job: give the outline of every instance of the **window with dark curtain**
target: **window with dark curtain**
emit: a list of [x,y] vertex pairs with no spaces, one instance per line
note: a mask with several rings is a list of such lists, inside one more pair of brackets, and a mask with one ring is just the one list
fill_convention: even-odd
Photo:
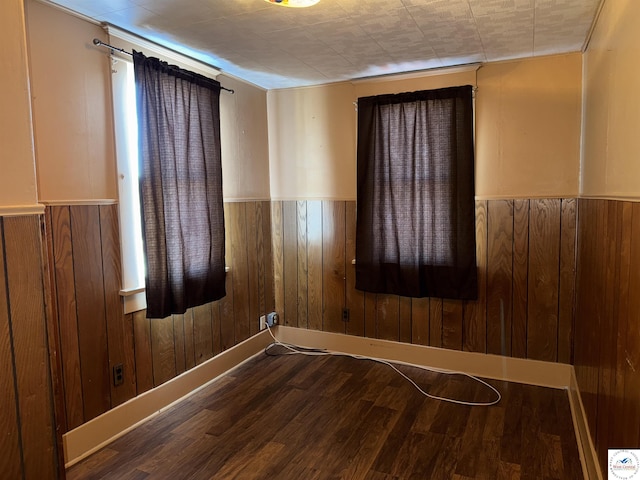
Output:
[[472,86],[358,98],[356,274],[356,288],[364,291],[414,297],[431,297],[473,299],[477,297],[477,282],[475,249],[474,158]]
[[146,272],[147,318],[162,318],[175,313],[184,313],[186,309],[222,298],[225,294],[224,227],[220,141],[220,124],[219,105],[220,83],[134,51],[134,65],[139,136],[139,177],[143,238]]

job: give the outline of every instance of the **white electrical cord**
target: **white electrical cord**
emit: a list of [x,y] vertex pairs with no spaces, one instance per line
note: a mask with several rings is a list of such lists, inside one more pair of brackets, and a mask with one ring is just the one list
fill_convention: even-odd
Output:
[[274,342],[269,345],[265,348],[265,352],[275,346],[280,346],[288,350],[284,355],[330,356],[340,356],[347,357],[359,360],[367,360],[379,363],[388,366],[405,379],[423,395],[429,398],[442,401],[461,405],[472,406],[490,406],[499,403],[501,399],[501,394],[497,389],[485,381],[479,378],[467,373],[407,364],[409,366],[422,369],[436,373],[448,375],[460,375],[465,376],[487,387],[496,394],[496,399],[488,402],[469,402],[430,394],[426,392],[413,380],[401,371],[391,363],[385,360],[364,356],[324,350],[306,349],[297,345],[287,344],[280,341],[275,337],[268,323],[267,328]]

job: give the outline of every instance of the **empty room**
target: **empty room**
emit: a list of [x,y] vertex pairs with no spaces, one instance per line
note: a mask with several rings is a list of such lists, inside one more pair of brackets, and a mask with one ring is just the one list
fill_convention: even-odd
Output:
[[640,478],[640,67],[640,1],[624,0],[4,0],[0,6],[0,86],[0,355],[4,366],[0,398],[0,479],[19,479],[571,479]]

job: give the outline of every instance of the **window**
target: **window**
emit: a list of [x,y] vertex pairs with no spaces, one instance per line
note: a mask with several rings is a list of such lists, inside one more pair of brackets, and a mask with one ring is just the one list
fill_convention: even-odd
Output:
[[225,280],[225,247],[220,130],[220,82],[135,51],[133,55],[138,113],[140,169],[140,199],[146,267],[145,283],[147,304],[146,315],[150,318],[163,318],[169,315],[185,313],[187,309],[221,299],[226,295]]
[[[138,153],[137,120],[135,86],[133,62],[131,57],[117,52],[112,52],[112,92],[118,183],[122,270],[122,288],[120,292],[124,299],[125,314],[146,308],[145,291],[145,272],[142,239],[138,177]],[[220,72],[210,67],[109,26],[110,43],[129,51],[135,49],[147,51],[161,58],[214,79]]]
[[118,177],[119,209],[120,217],[122,272],[122,288],[121,293],[124,297],[125,313],[145,309],[146,303],[144,292],[145,275],[140,214],[140,205],[138,189],[138,153],[137,120],[133,63],[130,59],[114,57],[112,71],[113,104]]
[[359,98],[358,103],[358,139],[357,162],[358,172],[356,254],[356,289],[414,297],[476,298],[474,176],[472,87],[467,86],[400,94]]

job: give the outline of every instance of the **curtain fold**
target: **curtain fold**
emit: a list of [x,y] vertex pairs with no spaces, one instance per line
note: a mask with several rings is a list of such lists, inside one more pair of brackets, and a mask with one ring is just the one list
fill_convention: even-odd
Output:
[[186,309],[222,298],[225,294],[225,246],[220,139],[220,121],[219,106],[220,84],[216,81],[133,51],[139,135],[139,177],[143,238],[146,272],[147,318],[162,318],[175,313],[184,313]]
[[477,280],[475,250],[475,217],[472,86],[360,98],[358,104],[356,271],[356,288],[369,292],[394,294],[412,297],[431,297],[473,299],[477,297]]

